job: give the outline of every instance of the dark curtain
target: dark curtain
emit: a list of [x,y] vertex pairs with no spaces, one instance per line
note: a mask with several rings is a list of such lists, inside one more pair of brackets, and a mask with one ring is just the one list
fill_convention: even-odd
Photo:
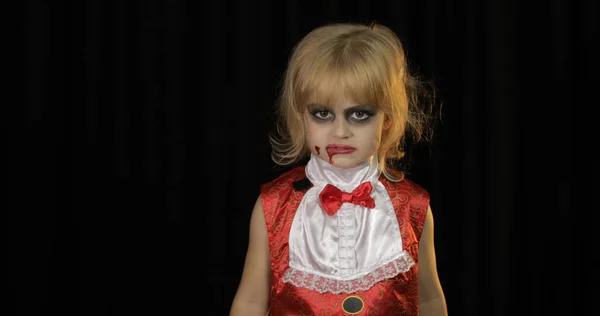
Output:
[[598,5],[596,1],[550,1],[528,4],[512,1],[173,1],[87,1],[24,1],[21,22],[23,59],[16,61],[25,77],[23,99],[28,111],[25,130],[8,128],[7,166],[7,278],[11,315],[140,315],[147,312],[168,315],[226,315],[240,278],[248,239],[249,217],[260,186],[283,171],[271,162],[267,135],[272,129],[278,87],[292,46],[312,28],[328,22],[380,22],[392,28],[402,39],[412,66],[421,76],[434,82],[442,112],[432,143],[413,147],[407,160],[408,176],[431,192],[438,268],[450,315],[586,315],[597,309],[596,227],[599,209],[595,201],[598,185],[597,147]]

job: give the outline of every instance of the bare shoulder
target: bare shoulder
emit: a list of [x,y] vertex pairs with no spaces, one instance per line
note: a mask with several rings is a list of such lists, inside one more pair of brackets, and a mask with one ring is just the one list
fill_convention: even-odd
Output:
[[427,208],[423,230],[419,244],[419,297],[421,309],[428,315],[447,315],[445,299],[441,284],[438,277],[434,241],[434,220],[432,211],[430,205]]
[[262,204],[260,195],[255,202],[250,221],[250,229],[248,247],[241,279],[232,304],[230,315],[263,315],[267,312],[269,297],[270,267],[270,261],[268,245],[268,239]]
[[256,199],[251,216],[250,227],[250,247],[253,238],[259,237],[264,235],[265,239],[267,236],[267,232],[264,214],[264,211],[262,203],[262,199],[260,196]]

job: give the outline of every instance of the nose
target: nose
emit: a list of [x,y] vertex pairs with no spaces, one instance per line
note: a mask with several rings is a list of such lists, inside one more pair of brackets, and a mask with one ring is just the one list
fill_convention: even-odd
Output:
[[342,119],[343,120],[337,120],[334,124],[334,129],[333,134],[335,138],[342,139],[346,139],[351,137],[352,136],[352,132],[350,130],[348,122],[347,121]]

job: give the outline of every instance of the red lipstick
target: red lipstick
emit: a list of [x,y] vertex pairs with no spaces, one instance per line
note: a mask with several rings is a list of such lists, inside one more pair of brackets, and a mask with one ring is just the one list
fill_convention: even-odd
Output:
[[329,163],[333,165],[333,161],[332,159],[333,155],[340,154],[349,154],[355,151],[357,149],[355,148],[350,146],[334,144],[329,144],[326,148],[327,153],[329,157]]
[[348,154],[353,152],[357,149],[356,148],[349,146],[343,145],[331,144],[326,147],[327,152],[331,154]]

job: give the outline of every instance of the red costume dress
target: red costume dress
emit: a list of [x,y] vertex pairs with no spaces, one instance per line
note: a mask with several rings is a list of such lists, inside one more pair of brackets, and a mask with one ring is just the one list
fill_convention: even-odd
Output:
[[[343,248],[341,227],[334,228],[333,233],[323,233],[325,229],[316,229],[316,233],[307,232],[299,233],[295,218],[308,190],[315,186],[315,182],[305,170],[305,165],[286,172],[277,178],[261,187],[261,198],[268,234],[271,268],[270,302],[269,315],[277,316],[304,315],[419,315],[418,294],[418,255],[419,243],[429,203],[429,195],[424,189],[407,179],[394,183],[376,172],[373,183],[388,193],[377,200],[380,206],[384,198],[392,209],[389,214],[395,214],[395,218],[384,218],[386,223],[379,221],[364,223],[365,214],[379,210],[366,210],[356,216],[357,221],[363,220],[363,224],[357,223],[359,229],[349,247],[359,249],[347,264],[339,257],[344,257],[341,252],[328,249],[326,244],[332,239],[339,244],[339,249]],[[399,232],[398,245],[403,249],[397,249],[392,261],[387,257],[382,260],[375,258],[378,266],[370,265],[360,270],[361,261],[366,263],[363,252],[377,252],[379,257],[392,252],[385,250],[396,247],[389,237],[381,239],[374,231],[380,227],[384,230],[388,228],[395,239],[394,229]],[[349,274],[359,276],[359,279],[349,280],[337,277],[338,269],[329,269],[330,265],[343,267],[349,265]],[[315,260],[305,259],[303,252],[316,254]],[[361,240],[367,240],[370,234],[376,235],[370,242],[361,244]],[[294,245],[306,241],[307,245],[304,250]],[[317,257],[333,252],[329,257]],[[296,235],[291,239],[291,231]],[[384,244],[378,240],[388,240]],[[323,245],[324,249],[316,249]]]

